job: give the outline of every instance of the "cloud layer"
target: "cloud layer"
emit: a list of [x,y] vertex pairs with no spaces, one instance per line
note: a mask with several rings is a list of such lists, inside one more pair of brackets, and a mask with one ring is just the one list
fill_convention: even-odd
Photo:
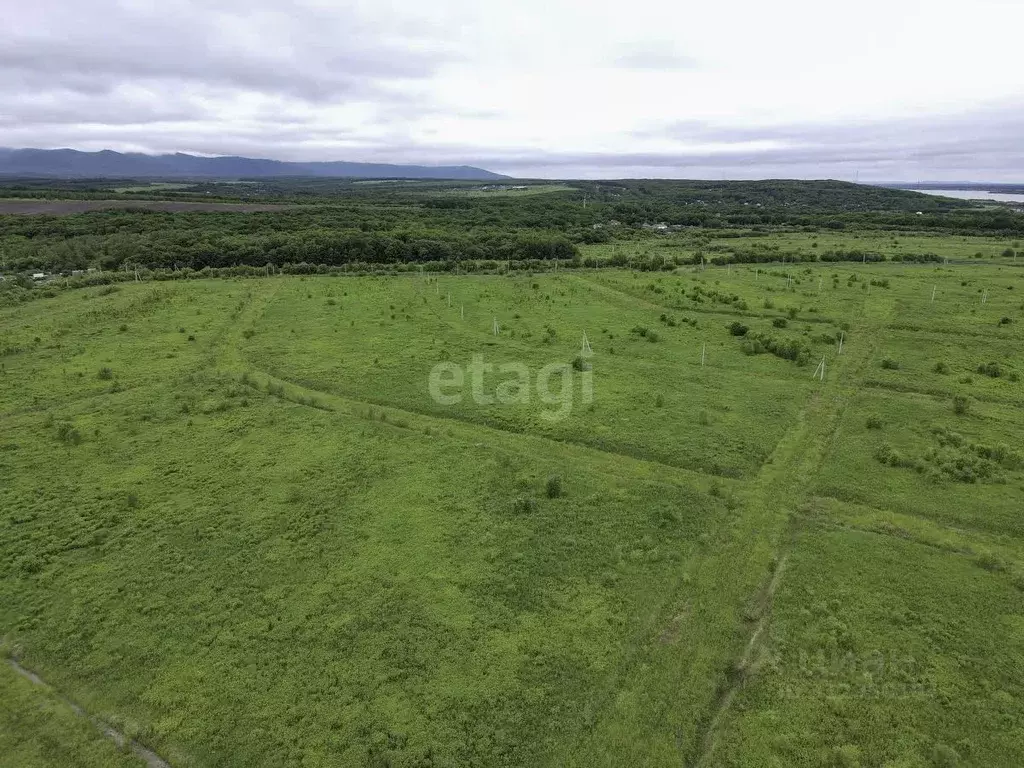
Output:
[[41,0],[9,7],[0,38],[0,145],[249,155],[282,159],[474,164],[529,177],[835,177],[868,180],[967,179],[1024,180],[1024,161],[1018,139],[1024,128],[1024,79],[1016,30],[1024,27],[1024,5],[1010,0],[978,0],[969,7],[946,0],[866,0],[848,7],[803,0],[731,0],[698,6],[637,0],[627,8],[618,3],[529,0],[508,4],[437,0],[433,3],[311,0],[286,4],[265,0],[93,0]]

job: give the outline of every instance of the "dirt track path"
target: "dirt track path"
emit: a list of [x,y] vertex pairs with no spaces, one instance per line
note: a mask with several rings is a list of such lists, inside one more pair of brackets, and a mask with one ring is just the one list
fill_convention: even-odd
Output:
[[36,685],[56,692],[59,700],[78,716],[88,720],[105,736],[113,741],[120,747],[127,747],[151,768],[171,768],[170,764],[156,753],[135,741],[128,738],[125,734],[99,718],[90,715],[78,705],[63,695],[35,673],[25,668],[13,659],[7,659],[8,663],[17,674]]

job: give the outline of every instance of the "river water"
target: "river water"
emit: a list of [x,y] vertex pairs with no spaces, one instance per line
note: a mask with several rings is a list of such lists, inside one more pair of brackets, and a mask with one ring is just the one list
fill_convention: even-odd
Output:
[[914,189],[909,191],[913,191],[931,195],[942,196],[960,199],[999,202],[1024,203],[1024,194],[1018,194],[996,193],[986,191],[974,190],[952,189]]

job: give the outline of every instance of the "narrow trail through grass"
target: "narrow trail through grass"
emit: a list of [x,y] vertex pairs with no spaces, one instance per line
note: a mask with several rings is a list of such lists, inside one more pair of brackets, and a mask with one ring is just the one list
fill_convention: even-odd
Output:
[[[153,751],[134,740],[127,737],[124,733],[98,718],[88,713],[70,699],[56,692],[57,697],[74,715],[87,720],[104,736],[112,741],[120,748],[130,750],[150,768],[172,768],[169,763]],[[17,674],[35,685],[46,689],[53,690],[49,684],[35,673],[25,668],[13,658],[7,658],[8,664]]]
[[[748,672],[760,651],[760,644],[771,615],[772,601],[780,583],[789,548],[795,539],[801,521],[796,512],[806,497],[813,477],[819,470],[835,434],[851,393],[858,385],[860,375],[877,349],[878,340],[863,320],[851,327],[850,342],[844,345],[844,354],[833,358],[832,367],[820,389],[800,413],[797,424],[786,434],[752,483],[748,498],[750,512],[744,516],[744,535],[752,545],[742,560],[743,569],[750,573],[771,572],[760,591],[764,598],[755,598],[755,609],[748,612],[748,639],[734,664],[728,686],[720,693],[702,734],[696,754],[683,763],[701,766],[713,765],[717,733],[736,695],[745,683]],[[888,314],[892,311],[891,302],[872,301],[870,310],[865,306],[865,312]]]

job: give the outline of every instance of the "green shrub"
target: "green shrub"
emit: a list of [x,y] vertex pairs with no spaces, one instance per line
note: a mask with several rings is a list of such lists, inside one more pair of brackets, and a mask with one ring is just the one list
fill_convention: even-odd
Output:
[[871,430],[878,430],[882,429],[883,424],[881,420],[877,417],[869,417],[866,422],[866,427]]
[[79,445],[82,440],[81,433],[71,424],[66,422],[62,422],[57,425],[57,438],[63,442],[73,445]]
[[944,375],[948,374],[950,372],[950,368],[944,361],[938,361],[933,367],[933,372]]
[[586,371],[591,370],[592,366],[582,355],[577,355],[572,362],[572,368],[577,371]]
[[788,320],[785,318],[775,318],[772,323],[774,328],[786,328],[788,325]]
[[882,443],[876,450],[874,456],[881,463],[893,467],[899,467],[908,466],[907,460],[896,450],[888,443]]
[[897,370],[901,367],[898,362],[889,358],[884,358],[881,362],[881,368],[889,370]]
[[546,496],[550,499],[560,498],[564,493],[561,475],[552,475],[547,480],[545,488]]
[[111,368],[107,367],[101,367],[98,373],[98,378],[102,380],[109,380],[113,379],[113,372]]
[[995,362],[989,362],[979,366],[977,370],[978,373],[994,378],[1002,377],[1003,371],[1000,365]]
[[805,344],[796,340],[784,340],[777,339],[767,334],[749,334],[743,341],[741,348],[745,354],[753,355],[767,352],[783,359],[790,360],[800,365],[805,365],[811,360],[812,350]]
[[955,395],[952,400],[954,413],[958,415],[966,415],[970,409],[970,399],[963,395]]
[[729,325],[729,331],[731,335],[739,337],[746,336],[749,330],[747,326],[737,321]]
[[516,498],[513,502],[513,511],[517,514],[530,514],[535,513],[538,509],[538,502],[534,497],[525,495]]

